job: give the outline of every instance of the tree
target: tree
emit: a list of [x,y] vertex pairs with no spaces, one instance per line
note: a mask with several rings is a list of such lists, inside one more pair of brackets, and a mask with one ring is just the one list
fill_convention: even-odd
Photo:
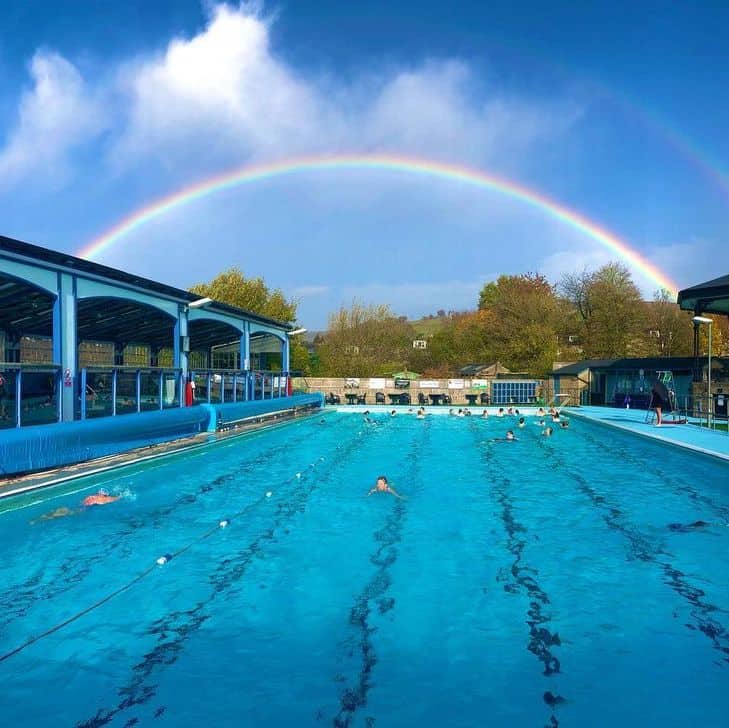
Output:
[[640,293],[626,267],[617,263],[609,263],[592,273],[568,274],[562,278],[560,289],[575,309],[580,329],[579,333],[584,354],[589,358],[621,358],[633,353],[631,346],[641,339],[645,311]]
[[492,358],[499,360],[511,369],[528,372],[535,375],[543,375],[550,371],[558,349],[558,334],[563,327],[564,311],[551,284],[541,274],[527,274],[518,275],[501,275],[497,281],[485,284],[480,293],[479,308],[482,313],[488,314],[488,333],[489,343],[485,350],[492,352]]
[[202,297],[207,297],[286,323],[293,323],[296,319],[296,310],[297,306],[295,300],[287,300],[280,289],[269,290],[262,278],[246,278],[238,267],[233,267],[215,277],[211,282],[197,284],[191,287],[190,291]]
[[[269,290],[262,278],[246,278],[238,267],[233,267],[216,276],[211,282],[197,284],[191,287],[190,291],[202,297],[208,297],[284,323],[293,323],[296,319],[297,303],[293,300],[287,300],[280,289]],[[291,369],[309,371],[309,353],[300,337],[290,337],[289,342],[290,347],[289,358]]]
[[321,364],[321,374],[325,376],[371,376],[388,374],[394,369],[404,368],[408,363],[408,356],[412,348],[413,332],[412,326],[405,320],[396,316],[387,305],[367,305],[354,301],[350,308],[343,307],[330,316],[328,328],[317,349]]
[[693,352],[693,337],[692,312],[682,311],[674,300],[670,292],[664,289],[655,292],[653,301],[645,304],[646,311],[645,320],[649,342],[646,354],[652,356],[690,356]]

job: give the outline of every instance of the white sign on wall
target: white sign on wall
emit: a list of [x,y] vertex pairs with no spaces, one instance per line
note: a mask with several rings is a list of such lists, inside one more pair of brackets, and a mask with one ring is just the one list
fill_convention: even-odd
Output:
[[386,387],[386,378],[370,378],[368,384],[369,389],[382,389]]
[[448,382],[448,389],[464,389],[464,379],[449,379]]
[[489,385],[488,380],[484,379],[473,379],[472,382],[472,387],[482,389],[488,389]]
[[420,388],[434,388],[432,389],[438,388],[442,385],[436,380],[419,380],[418,384]]

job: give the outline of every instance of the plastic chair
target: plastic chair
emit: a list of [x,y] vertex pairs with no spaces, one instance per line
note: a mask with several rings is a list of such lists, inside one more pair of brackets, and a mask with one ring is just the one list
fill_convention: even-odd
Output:
[[361,394],[357,396],[357,404],[366,404],[366,392],[365,394]]
[[480,395],[480,404],[483,405],[488,405],[489,403],[489,397],[488,393],[484,392],[483,391]]
[[419,392],[418,395],[418,404],[421,405],[425,405],[429,404],[428,400],[426,396],[423,392]]
[[378,404],[385,404],[386,402],[385,394],[382,392],[376,392],[375,397],[375,403]]

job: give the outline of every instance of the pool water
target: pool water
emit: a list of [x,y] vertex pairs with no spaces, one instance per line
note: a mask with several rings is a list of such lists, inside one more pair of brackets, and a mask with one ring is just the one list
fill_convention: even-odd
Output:
[[[545,439],[532,417],[520,431],[514,419],[371,415],[372,425],[358,415],[333,413],[68,485],[52,493],[17,499],[1,517],[3,543],[0,570],[0,655],[50,631],[0,663],[2,725],[63,726],[523,726],[726,726],[729,707],[729,473],[727,465],[579,421]],[[101,485],[125,497],[114,503],[46,521],[39,517],[63,506],[73,510]],[[364,497],[380,473],[405,499],[383,494]],[[493,441],[510,427],[517,432],[518,442]],[[56,631],[52,629],[90,606],[94,608]],[[707,527],[670,528],[702,520]],[[161,567],[154,563],[164,553],[174,557]]]

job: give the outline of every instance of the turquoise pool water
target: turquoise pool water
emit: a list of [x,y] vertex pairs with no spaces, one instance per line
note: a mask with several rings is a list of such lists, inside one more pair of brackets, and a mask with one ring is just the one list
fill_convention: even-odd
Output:
[[[352,414],[333,414],[281,427],[92,480],[78,481],[44,502],[16,501],[1,517],[3,543],[0,570],[0,654],[5,655],[142,576],[110,600],[0,662],[0,708],[4,725],[61,726],[532,726],[725,726],[729,705],[729,469],[724,465],[579,421],[545,439],[531,417],[522,431],[513,419],[373,415],[373,426]],[[114,503],[53,520],[37,520],[58,507],[73,509],[100,485],[126,496]],[[365,494],[381,472],[406,499]],[[510,427],[516,430],[519,442],[492,441]],[[708,526],[684,530],[668,527],[700,520]],[[155,559],[188,547],[163,566]],[[216,525],[237,513],[226,529]]]

